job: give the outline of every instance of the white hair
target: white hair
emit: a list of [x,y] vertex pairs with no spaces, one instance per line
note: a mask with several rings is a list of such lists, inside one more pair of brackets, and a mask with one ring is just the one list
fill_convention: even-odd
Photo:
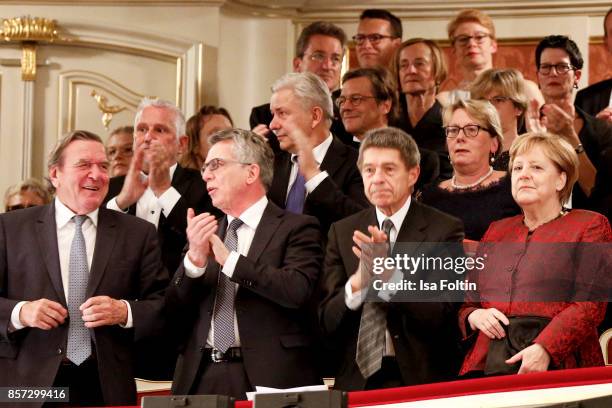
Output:
[[174,115],[174,125],[177,139],[186,134],[185,124],[186,122],[183,114],[173,102],[161,99],[144,97],[138,106],[134,122],[134,128],[136,129],[141,116],[144,109],[148,107],[155,107],[170,110]]
[[301,73],[288,73],[276,81],[272,86],[272,92],[275,93],[284,89],[290,89],[293,93],[301,102],[304,109],[308,110],[314,107],[320,107],[323,111],[325,121],[330,127],[334,116],[333,109],[333,104],[329,88],[321,78],[314,74],[309,72]]

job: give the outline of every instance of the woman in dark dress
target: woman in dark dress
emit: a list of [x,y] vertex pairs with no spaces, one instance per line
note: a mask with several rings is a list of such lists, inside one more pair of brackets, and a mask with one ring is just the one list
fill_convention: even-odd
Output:
[[480,240],[492,221],[517,214],[521,211],[512,198],[509,179],[506,171],[495,171],[491,164],[500,152],[503,139],[499,118],[496,110],[488,101],[460,100],[444,110],[443,120],[450,158],[453,168],[452,178],[435,185],[425,186],[417,197],[420,201],[463,220],[467,239]]

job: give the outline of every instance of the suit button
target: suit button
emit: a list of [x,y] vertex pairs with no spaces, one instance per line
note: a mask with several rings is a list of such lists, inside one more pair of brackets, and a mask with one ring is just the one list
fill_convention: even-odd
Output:
[[57,354],[61,355],[63,352],[63,350],[60,346],[57,350]]
[[200,346],[199,349],[200,352],[203,352],[205,347],[204,346]]
[[393,338],[397,340],[398,338],[399,340],[399,335],[393,335]]
[[514,269],[513,268],[512,266],[509,266],[505,269],[508,269],[506,270],[510,272]]

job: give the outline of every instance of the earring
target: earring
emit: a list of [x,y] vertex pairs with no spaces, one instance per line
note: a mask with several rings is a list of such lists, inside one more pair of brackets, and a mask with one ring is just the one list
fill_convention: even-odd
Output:
[[490,164],[493,165],[495,161],[495,155],[492,153],[490,153]]
[[578,89],[578,85],[576,81],[573,86],[574,89]]

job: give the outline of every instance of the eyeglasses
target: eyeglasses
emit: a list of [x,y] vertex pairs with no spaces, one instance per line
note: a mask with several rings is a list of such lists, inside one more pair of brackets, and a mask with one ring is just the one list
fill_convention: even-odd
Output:
[[560,63],[558,64],[543,64],[538,68],[538,72],[543,75],[549,75],[552,71],[553,67],[555,71],[555,72],[560,75],[568,73],[570,70],[574,70],[575,68],[571,65],[564,63]]
[[450,126],[444,127],[445,134],[448,139],[453,139],[458,137],[460,131],[463,131],[464,135],[469,138],[475,138],[479,133],[481,129],[488,131],[488,129],[478,125],[473,124],[469,124],[463,127],[455,126]]
[[329,56],[324,53],[320,52],[315,52],[311,54],[304,54],[304,57],[308,58],[312,61],[322,64],[327,60],[329,60],[333,66],[340,66],[343,60],[342,56],[336,54]]
[[456,37],[454,37],[453,42],[453,43],[457,43],[459,46],[464,47],[468,45],[471,39],[475,40],[476,44],[483,44],[485,40],[485,39],[490,37],[490,34],[482,32],[479,32],[472,36],[468,35],[460,35]]
[[357,106],[361,104],[361,102],[365,99],[377,99],[376,97],[372,96],[366,96],[358,94],[352,94],[354,95],[344,96],[339,96],[336,100],[336,105],[340,108],[348,101],[346,100],[350,101],[353,106]]
[[426,60],[422,59],[419,59],[411,63],[411,62],[407,61],[400,61],[399,68],[401,70],[406,70],[410,68],[410,66],[414,66],[415,69],[420,71],[425,70],[430,67],[430,62]]
[[15,204],[17,205],[7,206],[6,208],[6,212],[8,212],[22,209],[29,208],[37,206],[38,205],[32,204],[25,204],[27,205],[19,204]]
[[363,45],[367,39],[371,44],[376,45],[382,40],[387,38],[390,39],[394,39],[399,37],[386,35],[376,34],[370,34],[366,35],[362,34],[358,34],[352,37],[352,38],[356,43],[358,45]]
[[487,100],[490,102],[490,103],[496,106],[502,104],[507,101],[511,100],[511,98],[506,96],[495,96]]
[[249,165],[253,163],[245,163],[237,161],[221,159],[219,158],[215,158],[206,163],[203,164],[200,170],[203,175],[207,169],[211,172],[213,172],[226,165],[227,164],[234,164]]

